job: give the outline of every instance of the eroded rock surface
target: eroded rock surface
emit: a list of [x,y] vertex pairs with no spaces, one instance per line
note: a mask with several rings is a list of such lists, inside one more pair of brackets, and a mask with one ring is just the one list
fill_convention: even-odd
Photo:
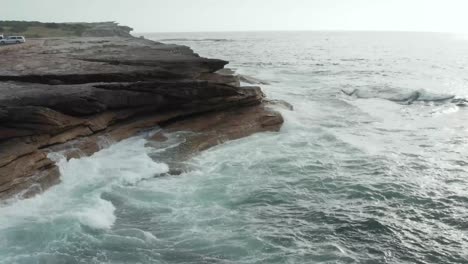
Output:
[[34,39],[27,44],[0,48],[0,54],[6,63],[0,69],[0,199],[20,193],[26,198],[59,182],[59,172],[54,162],[46,156],[51,152],[60,152],[68,158],[77,158],[95,153],[102,148],[101,140],[119,141],[135,135],[141,131],[161,126],[168,132],[179,131],[191,131],[190,145],[185,152],[180,150],[181,157],[187,157],[208,147],[233,139],[264,131],[278,131],[283,121],[279,114],[266,108],[263,104],[264,95],[259,87],[240,87],[236,77],[214,73],[227,65],[226,61],[202,58],[187,47],[162,44],[143,39],[129,38]]
[[150,138],[148,145],[151,146],[164,149],[164,151],[153,153],[152,158],[160,162],[164,162],[170,166],[170,174],[178,174],[188,169],[185,162],[193,156],[202,151],[228,141],[242,138],[258,132],[279,131],[284,121],[282,116],[277,112],[272,110],[267,106],[262,104],[247,107],[227,109],[223,111],[209,113],[167,124],[163,124],[161,131]]

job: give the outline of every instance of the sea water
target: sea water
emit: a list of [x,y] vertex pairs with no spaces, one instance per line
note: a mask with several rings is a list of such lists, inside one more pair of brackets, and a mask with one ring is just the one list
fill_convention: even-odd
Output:
[[[58,153],[50,157],[57,159],[63,182],[33,199],[9,202],[0,206],[0,263],[331,263],[468,263],[468,108],[449,102],[424,101],[407,104],[386,100],[421,90],[426,96],[449,95],[468,99],[468,38],[462,35],[434,33],[326,32],[252,32],[247,33],[194,33],[146,34],[146,38],[190,46],[202,56],[228,60],[237,73],[253,76],[270,84],[261,86],[269,98],[285,100],[294,106],[294,111],[278,108],[285,118],[285,123],[280,133],[263,133],[217,146],[190,160],[192,170],[179,176],[164,176],[168,165],[148,158],[154,150],[145,146],[144,135],[113,144],[107,149],[86,158],[65,161]],[[340,90],[355,90],[366,95],[365,99],[346,95]]]

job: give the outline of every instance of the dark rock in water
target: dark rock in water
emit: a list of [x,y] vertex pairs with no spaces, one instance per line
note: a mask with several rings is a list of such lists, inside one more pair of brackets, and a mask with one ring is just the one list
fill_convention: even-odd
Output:
[[[222,142],[246,136],[256,132],[278,131],[283,121],[281,115],[266,108],[262,104],[264,96],[259,87],[240,87],[238,80],[235,76],[215,73],[223,68],[228,62],[220,60],[201,58],[188,47],[162,44],[139,38],[58,38],[33,40],[22,46],[0,48],[2,59],[7,62],[0,70],[0,199],[17,194],[29,197],[59,182],[59,172],[54,162],[46,155],[51,152],[60,152],[68,158],[77,158],[93,154],[103,148],[102,138],[116,142],[135,135],[142,131],[159,126],[164,127],[164,133],[179,131],[190,131],[195,134],[189,138],[183,160],[195,153]],[[161,136],[152,138],[164,142],[165,138]]]

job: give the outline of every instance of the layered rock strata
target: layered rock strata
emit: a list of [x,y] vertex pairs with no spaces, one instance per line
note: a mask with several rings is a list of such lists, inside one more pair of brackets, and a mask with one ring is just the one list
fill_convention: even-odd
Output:
[[[264,95],[259,87],[240,87],[238,77],[215,73],[226,65],[227,61],[202,58],[187,47],[159,43],[143,39],[131,38],[59,38],[34,40],[26,44],[0,48],[0,54],[5,62],[0,69],[0,198],[6,198],[16,194],[27,197],[42,191],[60,181],[60,173],[56,165],[47,155],[52,152],[59,152],[69,159],[90,155],[103,148],[102,140],[116,142],[133,136],[142,131],[162,126],[164,133],[188,130],[192,133],[184,150],[180,149],[179,161],[186,159],[195,153],[225,141],[264,131],[278,131],[283,121],[280,114],[271,110],[263,103]],[[159,133],[153,139],[157,142],[164,141]]]

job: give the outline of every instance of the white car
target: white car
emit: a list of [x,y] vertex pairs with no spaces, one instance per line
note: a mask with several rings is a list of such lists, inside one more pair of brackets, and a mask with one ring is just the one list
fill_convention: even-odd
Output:
[[26,41],[24,37],[22,36],[7,36],[9,37],[2,38],[0,39],[0,43],[1,45],[10,44],[16,44],[25,43]]

